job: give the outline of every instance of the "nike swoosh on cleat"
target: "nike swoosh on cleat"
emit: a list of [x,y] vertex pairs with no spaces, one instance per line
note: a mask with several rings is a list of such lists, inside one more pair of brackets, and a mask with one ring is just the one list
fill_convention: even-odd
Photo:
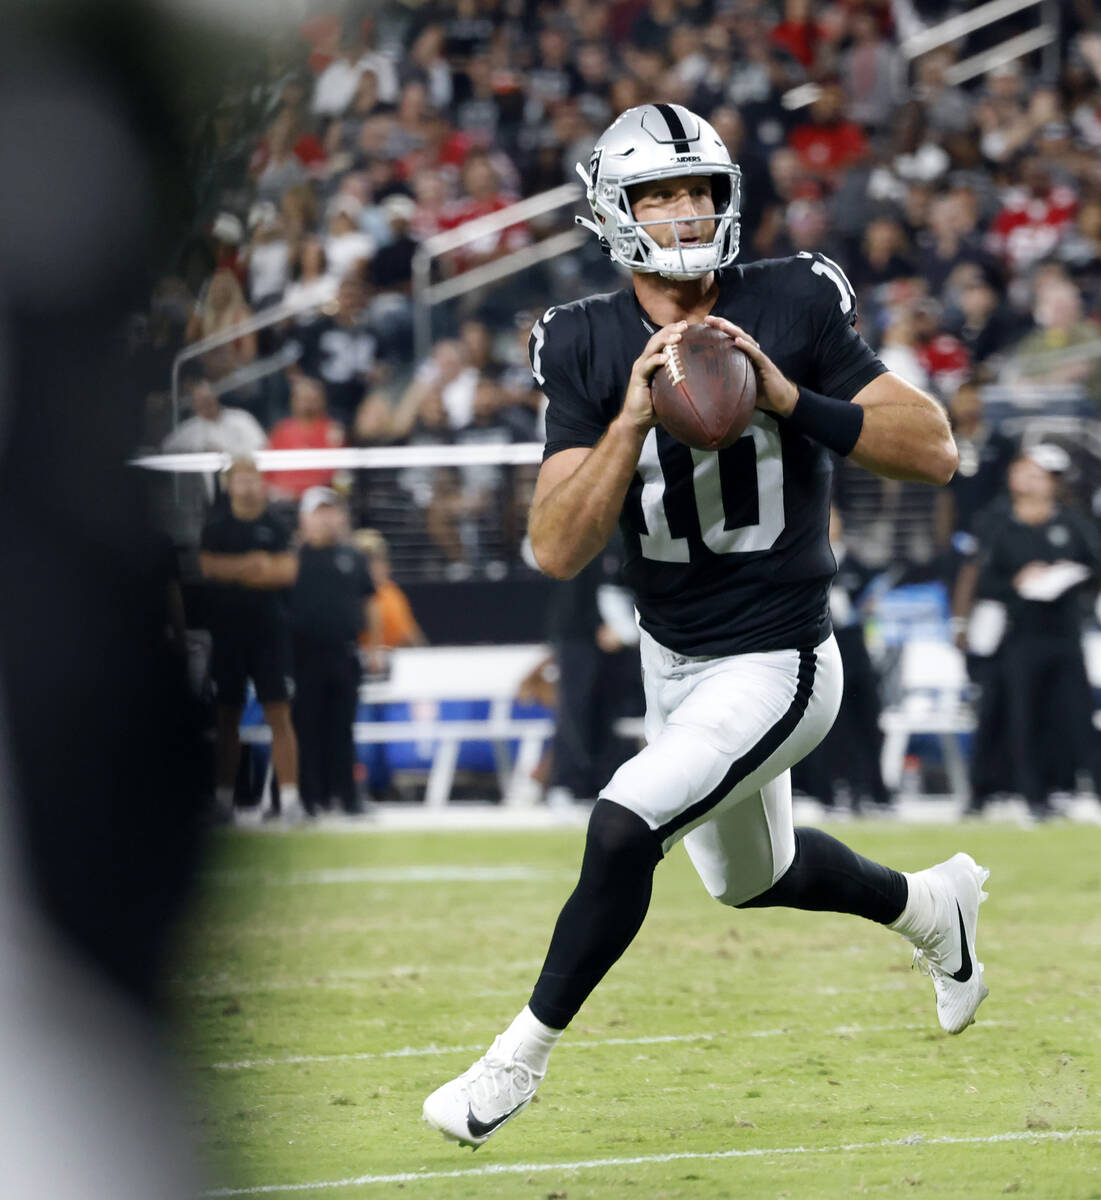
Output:
[[950,974],[950,978],[961,983],[966,982],[972,977],[973,967],[967,943],[967,938],[961,910],[957,901],[957,910],[961,940],[961,967],[955,972]]
[[492,1121],[485,1123],[479,1121],[473,1114],[472,1107],[468,1105],[467,1123],[469,1131],[475,1137],[486,1137],[521,1108],[522,1104]]

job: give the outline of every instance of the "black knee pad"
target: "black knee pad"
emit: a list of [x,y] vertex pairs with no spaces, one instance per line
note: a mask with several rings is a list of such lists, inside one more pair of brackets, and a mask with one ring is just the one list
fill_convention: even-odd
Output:
[[599,798],[593,809],[588,826],[585,856],[586,863],[592,857],[606,864],[614,864],[617,868],[652,870],[663,857],[661,841],[641,817],[622,806],[605,798]]

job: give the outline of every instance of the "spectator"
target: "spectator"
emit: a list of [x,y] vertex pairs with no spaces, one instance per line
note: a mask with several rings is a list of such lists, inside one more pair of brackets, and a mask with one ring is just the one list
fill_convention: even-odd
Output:
[[302,802],[310,815],[335,807],[350,815],[361,811],[354,775],[355,748],[353,730],[357,707],[360,676],[359,639],[365,630],[379,631],[379,616],[374,599],[375,590],[365,559],[348,540],[347,518],[336,493],[325,487],[312,487],[303,494],[299,510],[301,538],[297,576],[290,599],[290,620],[293,637],[295,678],[294,722],[299,744]]
[[859,125],[844,116],[844,94],[837,80],[828,80],[821,85],[820,95],[811,106],[809,121],[795,127],[788,136],[788,143],[795,150],[803,170],[829,188],[834,187],[842,171],[864,160],[869,150],[866,135]]
[[363,75],[369,71],[374,78],[377,95],[384,103],[393,103],[397,94],[396,77],[392,61],[384,54],[366,52],[360,37],[349,34],[342,40],[338,54],[318,76],[311,103],[311,111],[318,117],[340,117],[353,102]]
[[972,236],[968,210],[963,197],[954,191],[936,197],[929,205],[926,227],[919,240],[919,259],[921,274],[928,282],[930,292],[935,295],[940,293],[953,271],[964,263],[972,263],[992,272],[995,266],[984,252],[977,239]]
[[313,233],[318,221],[318,209],[316,196],[309,184],[304,183],[285,188],[278,202],[286,236],[294,245],[299,245],[303,238]]
[[974,125],[973,107],[967,93],[960,87],[947,82],[947,73],[955,55],[950,47],[940,47],[918,58],[915,63],[916,84],[915,93],[923,107],[933,136],[970,134]]
[[1016,790],[1024,796],[1035,818],[1051,815],[1050,792],[1075,769],[1093,772],[1098,787],[1096,757],[1092,747],[1092,698],[1083,660],[1079,593],[1084,582],[1101,574],[1101,543],[1095,525],[1082,515],[1058,504],[1058,475],[1070,462],[1060,447],[1036,446],[1015,459],[1009,471],[1009,508],[996,507],[981,518],[976,527],[978,558],[969,575],[987,572],[992,595],[1006,607],[1005,632],[998,659],[998,679],[1008,719],[1008,743]]
[[366,311],[366,292],[361,279],[354,275],[342,279],[338,287],[336,308],[297,328],[290,337],[291,351],[295,356],[295,370],[321,380],[324,384],[333,415],[343,423],[350,422],[366,390],[380,373],[376,358],[378,348],[377,340],[368,323]]
[[409,49],[403,73],[403,99],[405,94],[405,86],[411,81],[416,81],[423,89],[427,104],[439,110],[446,110],[453,100],[453,84],[450,64],[444,54],[445,34],[442,24],[431,23],[423,27],[416,36]]
[[380,292],[410,297],[412,284],[412,264],[418,243],[410,231],[417,207],[416,202],[404,193],[393,193],[382,202],[391,237],[376,252],[368,267],[368,277],[372,286]]
[[307,166],[296,152],[296,143],[298,136],[297,122],[293,113],[285,110],[275,118],[269,127],[267,136],[258,147],[252,159],[251,170],[259,199],[276,201],[287,189],[305,182],[309,178]]
[[431,358],[419,367],[412,381],[403,394],[395,410],[393,429],[397,441],[406,438],[427,409],[430,399],[439,401],[447,428],[458,429],[470,423],[474,406],[474,396],[478,381],[478,370],[470,364],[467,349],[461,341],[443,339],[433,347]]
[[300,242],[297,249],[297,260],[293,280],[288,284],[284,296],[284,303],[298,312],[297,320],[301,323],[308,323],[314,319],[316,310],[327,306],[336,299],[339,283],[338,278],[329,271],[323,243],[316,235],[309,235]]
[[1020,384],[1032,383],[1078,385],[1094,400],[1101,399],[1101,329],[1093,322],[1083,318],[1081,295],[1074,283],[1064,277],[1057,277],[1037,287],[1034,314],[1037,328],[1019,343],[1006,367],[1006,377]]
[[1006,192],[1003,206],[992,223],[989,239],[990,247],[1014,273],[1021,273],[1056,251],[1062,237],[1072,225],[1077,209],[1077,195],[1069,187],[1053,185],[1048,167],[1039,159],[1032,157],[1022,161],[1019,173],[1020,185]]
[[851,45],[843,56],[842,71],[849,100],[849,113],[855,121],[873,130],[883,129],[889,125],[896,115],[896,110],[905,90],[906,68],[897,49],[884,38],[874,15],[865,10],[855,12],[851,19]]
[[766,158],[747,141],[744,119],[736,109],[723,105],[711,112],[709,120],[727,147],[732,160],[741,167],[741,260],[750,261],[757,232],[761,225],[779,205],[779,197],[774,187]]
[[[497,172],[485,151],[475,150],[468,156],[463,169],[464,197],[446,210],[441,223],[443,229],[452,229],[472,220],[500,211],[514,202],[514,198],[500,188]],[[525,224],[519,223],[496,233],[486,235],[454,254],[452,260],[455,270],[461,272],[521,248],[532,240]]]
[[783,19],[771,30],[770,39],[774,44],[786,50],[807,71],[814,65],[816,50],[820,42],[822,30],[812,17],[810,0],[785,0],[783,7]]
[[252,458],[236,458],[225,475],[230,511],[216,517],[203,529],[199,568],[208,585],[208,615],[213,644],[211,672],[217,702],[216,755],[216,800],[219,817],[231,822],[234,815],[234,785],[240,753],[239,725],[245,699],[246,684],[251,679],[272,734],[272,759],[279,787],[280,811],[285,821],[298,821],[302,812],[298,789],[297,746],[288,702],[292,663],[285,595],[296,579],[297,564],[285,526],[267,510],[263,479]]
[[880,215],[866,225],[859,256],[852,260],[849,277],[858,293],[901,278],[911,277],[915,272],[915,265],[902,224],[892,215]]
[[243,260],[247,271],[249,299],[257,310],[281,302],[289,281],[292,248],[286,237],[278,211],[272,202],[264,202],[255,207],[249,218],[249,226],[252,232],[251,241],[244,251]]
[[983,157],[988,163],[1000,164],[1011,161],[1014,155],[1025,146],[1034,131],[1025,100],[1025,86],[1019,62],[1010,62],[994,69],[987,75],[985,89],[974,109],[975,120],[981,135],[980,144]]
[[[192,342],[232,332],[236,326],[251,319],[253,313],[246,302],[238,279],[232,270],[225,268],[217,270],[209,281],[188,324],[187,341]],[[202,358],[204,369],[211,380],[218,381],[253,361],[257,354],[257,338],[254,332],[242,334],[207,351]]]
[[336,196],[330,208],[327,224],[327,235],[324,242],[326,260],[332,273],[339,279],[344,279],[354,274],[360,276],[374,253],[375,247],[373,241],[363,230],[360,224],[363,214],[363,203],[352,194],[345,192]]
[[416,620],[407,595],[392,579],[389,546],[379,531],[371,528],[360,528],[353,536],[354,545],[366,557],[375,589],[375,599],[379,614],[378,631],[365,630],[360,639],[363,649],[387,651],[400,648],[428,645],[427,639]]
[[215,452],[228,455],[232,458],[249,457],[266,446],[267,438],[258,421],[248,412],[242,409],[222,405],[210,382],[201,371],[195,371],[184,377],[185,396],[193,413],[165,438],[162,449],[167,453],[186,453]]
[[341,165],[350,165],[357,153],[359,134],[365,122],[383,108],[379,92],[379,77],[377,71],[365,68],[360,74],[352,97],[345,109],[330,124],[325,134],[324,144],[330,159],[337,155]]
[[974,368],[978,369],[989,363],[993,367],[1009,347],[1020,340],[1028,330],[1030,322],[1028,317],[1016,312],[998,293],[978,266],[965,262],[953,271],[947,282],[947,295],[954,309],[948,320],[949,327],[968,350]]
[[[341,423],[327,416],[325,386],[322,381],[300,373],[293,379],[291,389],[291,415],[276,424],[271,434],[269,446],[273,450],[335,449],[344,445],[344,431]],[[333,468],[306,468],[295,470],[284,470],[273,474],[270,483],[273,498],[299,501],[310,487],[330,486],[334,476]]]

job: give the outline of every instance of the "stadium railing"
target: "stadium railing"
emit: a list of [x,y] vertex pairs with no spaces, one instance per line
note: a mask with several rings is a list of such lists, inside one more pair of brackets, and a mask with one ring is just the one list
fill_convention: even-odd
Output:
[[422,361],[429,353],[432,343],[432,310],[434,306],[489,285],[581,246],[590,235],[572,227],[554,232],[541,240],[437,283],[432,283],[432,266],[440,258],[514,226],[535,220],[557,210],[574,206],[585,194],[577,183],[568,183],[524,199],[497,212],[465,223],[455,229],[427,238],[418,246],[413,259],[414,344],[416,361]]

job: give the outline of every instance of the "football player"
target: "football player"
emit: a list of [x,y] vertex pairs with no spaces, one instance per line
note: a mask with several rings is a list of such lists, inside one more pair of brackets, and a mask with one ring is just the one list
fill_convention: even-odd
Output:
[[[841,692],[840,660],[829,622],[828,591],[835,564],[827,541],[832,450],[883,476],[944,485],[956,470],[957,454],[946,417],[935,401],[888,371],[855,331],[855,296],[841,268],[818,253],[738,267],[740,173],[712,126],[678,104],[646,104],[623,113],[597,142],[584,177],[594,221],[584,221],[613,260],[632,271],[632,287],[549,309],[535,325],[530,344],[533,373],[548,400],[546,445],[529,521],[531,545],[542,570],[559,579],[573,576],[602,549],[618,521],[628,548],[625,577],[635,594],[642,632],[648,746],[615,773],[592,810],[578,884],[562,910],[530,1002],[474,1066],[427,1097],[424,1118],[449,1138],[477,1147],[528,1104],[545,1074],[551,1050],[586,998],[635,937],[647,911],[655,867],[681,839],[707,890],[723,905],[777,906],[851,913],[890,927],[914,944],[916,960],[933,976],[939,1022],[950,1033],[963,1031],[987,993],[974,943],[985,872],[966,853],[911,875],[869,861],[819,829],[793,829],[789,768],[820,742],[836,716]],[[656,424],[649,383],[689,324],[703,322],[723,331],[751,358],[757,377],[757,411],[743,437],[729,449],[706,453],[679,444]]]

